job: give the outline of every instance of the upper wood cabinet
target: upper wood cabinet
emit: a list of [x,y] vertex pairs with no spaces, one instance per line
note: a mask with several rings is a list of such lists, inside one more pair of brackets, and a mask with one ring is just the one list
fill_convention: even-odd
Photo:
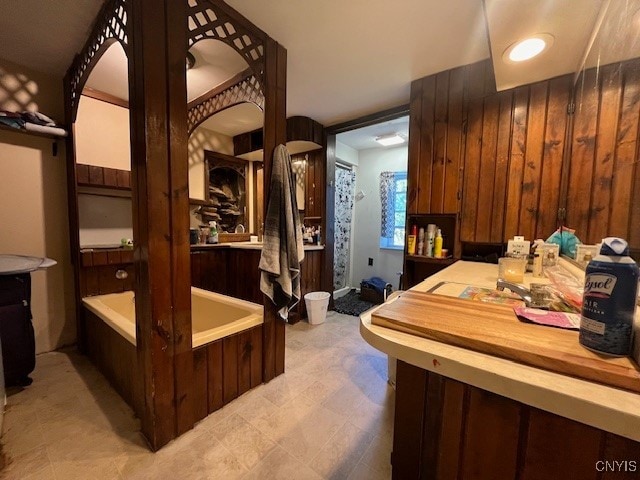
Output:
[[530,239],[547,238],[561,223],[575,229],[582,242],[594,243],[606,235],[617,235],[628,239],[635,249],[640,248],[640,171],[637,164],[638,121],[640,117],[640,60],[607,66],[598,72],[588,70],[583,82],[578,85],[572,102],[573,78],[568,75],[496,93],[491,64],[488,60],[419,79],[412,83],[409,152],[409,213],[458,213],[460,220],[460,241],[501,243],[518,234]]

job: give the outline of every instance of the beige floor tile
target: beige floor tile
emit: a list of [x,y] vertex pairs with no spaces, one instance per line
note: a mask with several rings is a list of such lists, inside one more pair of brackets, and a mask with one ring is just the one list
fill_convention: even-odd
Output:
[[11,414],[7,414],[3,428],[2,437],[3,452],[10,456],[17,456],[44,445],[45,442],[41,425],[36,415],[32,413],[22,413],[11,412]]
[[355,468],[349,476],[347,480],[390,480],[391,476],[384,473],[380,472],[361,462]]
[[0,479],[7,480],[20,480],[30,475],[36,478],[41,477],[51,471],[51,464],[45,447],[41,446],[19,455],[15,455],[6,454],[5,459],[5,466],[0,473]]
[[373,435],[361,430],[348,421],[325,445],[311,462],[310,466],[325,478],[332,479],[346,479],[351,472],[353,471],[372,441]]
[[225,447],[235,455],[245,467],[250,468],[263,458],[275,447],[275,443],[237,414],[233,414],[215,426],[211,431]]
[[13,389],[9,394],[3,441],[9,464],[0,474],[0,478],[33,479],[46,478],[65,479],[159,479],[242,478],[273,479],[364,478],[375,480],[389,477],[394,394],[386,385],[386,357],[367,345],[359,335],[357,318],[332,313],[323,325],[311,326],[303,322],[287,327],[287,372],[265,385],[261,385],[199,422],[194,429],[155,453],[151,452],[139,431],[139,420],[87,358],[72,350],[38,356],[33,386],[23,389]]
[[78,459],[76,460],[52,461],[52,464],[56,479],[73,480],[118,480],[122,478],[116,464],[113,459]]
[[385,475],[390,478],[391,474],[391,463],[392,440],[389,436],[383,435],[378,435],[373,439],[362,457],[360,462],[365,464],[372,469]]
[[273,451],[252,469],[244,478],[247,480],[320,480],[323,478],[303,463],[293,457],[281,448],[276,447]]

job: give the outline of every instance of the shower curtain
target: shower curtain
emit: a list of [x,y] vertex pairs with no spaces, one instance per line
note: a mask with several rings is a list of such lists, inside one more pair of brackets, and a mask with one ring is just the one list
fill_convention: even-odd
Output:
[[335,184],[335,224],[334,259],[334,291],[346,287],[349,277],[350,247],[351,229],[354,201],[355,181],[355,172],[349,169],[336,165]]

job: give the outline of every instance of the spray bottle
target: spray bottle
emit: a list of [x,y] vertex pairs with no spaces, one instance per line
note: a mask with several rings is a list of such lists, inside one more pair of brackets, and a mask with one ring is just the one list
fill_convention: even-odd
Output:
[[624,240],[613,236],[604,239],[599,254],[589,262],[585,272],[585,284],[579,338],[580,343],[587,348],[611,355],[624,356],[631,354],[633,335],[633,326],[639,274],[638,266],[628,255],[628,243]]

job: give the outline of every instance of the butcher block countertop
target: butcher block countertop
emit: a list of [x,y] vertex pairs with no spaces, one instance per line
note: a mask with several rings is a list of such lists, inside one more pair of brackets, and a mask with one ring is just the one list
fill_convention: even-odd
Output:
[[[460,282],[483,287],[495,287],[498,266],[460,261],[422,282],[404,295],[362,315],[360,328],[363,338],[374,347],[396,358],[419,367],[556,414],[635,440],[640,442],[640,394],[631,390],[637,388],[638,377],[631,361],[618,359],[608,362],[572,343],[571,338],[577,343],[577,334],[537,325],[519,324],[515,316],[511,319],[508,306],[492,305],[423,293],[441,282]],[[404,312],[412,333],[406,333],[370,323],[372,314],[385,321],[402,323]],[[440,312],[440,320],[425,323],[421,321],[429,311]],[[535,345],[538,339],[530,335],[539,328],[542,336],[554,337]],[[446,317],[452,323],[457,311],[462,323],[450,327],[443,321]],[[625,390],[584,379],[585,377],[621,385]],[[487,338],[483,338],[480,324],[484,321],[488,327]],[[561,345],[556,353],[548,343],[554,341]],[[470,322],[475,311],[478,324]],[[465,321],[469,329],[468,339],[465,335]],[[527,276],[525,283],[535,280]]]

